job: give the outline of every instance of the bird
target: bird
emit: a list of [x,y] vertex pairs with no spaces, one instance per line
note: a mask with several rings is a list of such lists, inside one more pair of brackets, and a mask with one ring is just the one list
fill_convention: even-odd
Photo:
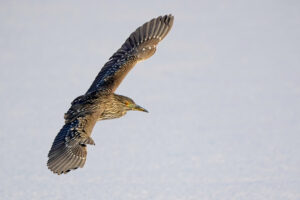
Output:
[[49,170],[58,175],[67,173],[78,168],[82,168],[85,164],[87,156],[87,145],[96,145],[91,136],[92,131],[97,121],[119,118],[123,116],[129,111],[137,111],[148,112],[146,109],[136,104],[131,98],[121,95],[115,93],[115,91],[130,70],[139,62],[148,59],[155,53],[158,43],[165,38],[171,29],[174,21],[174,16],[170,14],[155,18],[145,23],[130,34],[124,43],[109,59],[104,65],[85,94],[78,97],[73,100],[69,109],[64,115],[65,123],[55,138],[49,151],[47,165]]

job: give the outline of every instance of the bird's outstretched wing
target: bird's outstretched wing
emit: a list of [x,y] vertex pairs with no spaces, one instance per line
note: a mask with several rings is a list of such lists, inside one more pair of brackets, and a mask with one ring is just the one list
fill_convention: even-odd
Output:
[[150,57],[155,53],[156,49],[156,45],[167,35],[171,28],[173,24],[174,17],[171,15],[166,15],[155,18],[136,29],[129,37],[117,52],[112,55],[107,63],[103,67],[90,87],[87,92],[88,93],[98,90],[104,89],[108,89],[114,92],[126,75],[133,67],[138,61],[144,60]]
[[66,123],[60,131],[56,137],[53,143],[50,151],[48,155],[48,160],[47,164],[49,169],[53,172],[59,174],[66,173],[73,169],[77,169],[79,167],[83,167],[85,163],[86,159],[87,153],[86,145],[89,144],[94,145],[94,142],[90,136],[92,130],[96,122],[96,118],[93,113],[89,113],[91,114],[86,114],[82,116],[78,116],[74,119],[70,120],[66,120]]

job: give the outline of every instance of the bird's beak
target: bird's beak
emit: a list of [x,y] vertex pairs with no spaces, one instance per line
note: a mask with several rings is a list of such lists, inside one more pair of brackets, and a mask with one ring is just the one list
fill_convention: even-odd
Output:
[[148,111],[144,108],[138,105],[135,105],[134,109],[132,110],[142,111],[143,112],[147,112],[148,114]]

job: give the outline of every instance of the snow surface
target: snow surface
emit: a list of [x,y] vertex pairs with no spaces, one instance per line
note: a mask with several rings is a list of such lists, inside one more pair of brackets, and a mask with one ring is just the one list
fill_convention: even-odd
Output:
[[[0,128],[0,199],[25,200],[88,199],[145,200],[183,200],[224,199],[233,200],[300,199],[300,9],[300,1],[161,1],[0,1],[0,109],[1,113]],[[86,91],[103,65],[112,54],[136,28],[152,18],[170,13],[176,16],[173,29],[161,44],[152,58],[136,66],[125,79],[117,92],[133,98],[137,103],[148,109],[151,113],[131,112],[122,118],[97,123],[92,136],[97,145],[88,148],[88,158],[85,167],[61,176],[54,175],[46,168],[47,154],[55,136],[64,123],[63,116],[73,99]]]

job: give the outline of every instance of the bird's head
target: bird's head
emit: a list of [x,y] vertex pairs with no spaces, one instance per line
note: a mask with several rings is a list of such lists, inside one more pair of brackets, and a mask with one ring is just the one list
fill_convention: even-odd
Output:
[[123,106],[126,110],[127,111],[134,110],[132,111],[136,111],[149,112],[146,109],[136,104],[131,98],[125,96],[117,95],[121,98],[119,100],[123,105]]

